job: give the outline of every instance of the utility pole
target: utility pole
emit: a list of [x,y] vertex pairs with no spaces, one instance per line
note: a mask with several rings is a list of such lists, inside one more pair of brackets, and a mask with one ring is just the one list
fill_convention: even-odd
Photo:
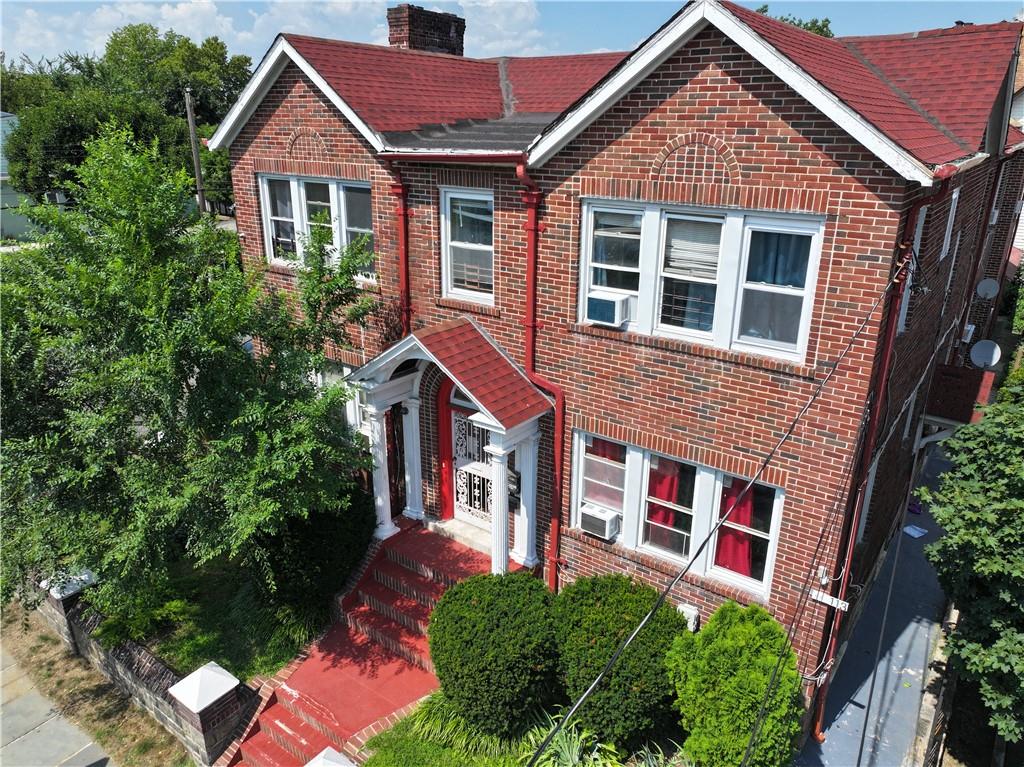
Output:
[[197,136],[191,88],[186,86],[185,93],[185,100],[190,137],[192,155],[197,191],[198,202],[201,213],[205,214],[207,210],[203,178]]

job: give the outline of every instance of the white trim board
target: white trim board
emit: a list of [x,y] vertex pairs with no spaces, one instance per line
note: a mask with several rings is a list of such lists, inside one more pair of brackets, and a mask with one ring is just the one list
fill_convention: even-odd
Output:
[[825,87],[713,0],[694,0],[692,4],[629,57],[624,65],[573,109],[553,124],[549,131],[538,136],[528,148],[528,164],[532,167],[542,166],[613,104],[709,23],[714,26],[906,180],[919,182],[922,186],[932,186],[934,182],[932,170],[900,147]]
[[236,102],[209,141],[207,146],[212,150],[229,146],[248,121],[289,61],[293,62],[354,126],[357,130],[376,151],[381,152],[387,148],[382,137],[365,123],[305,58],[300,55],[284,36],[279,35]]

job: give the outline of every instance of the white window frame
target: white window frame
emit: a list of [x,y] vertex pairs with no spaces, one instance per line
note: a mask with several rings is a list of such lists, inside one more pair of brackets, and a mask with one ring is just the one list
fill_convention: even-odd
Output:
[[[757,353],[781,356],[802,360],[806,351],[817,284],[817,271],[820,258],[822,231],[822,225],[813,226],[794,219],[781,220],[775,217],[747,216],[744,223],[742,254],[735,299],[732,348]],[[745,277],[750,255],[751,236],[754,231],[801,235],[811,237],[804,288],[771,285],[766,283],[747,283]],[[765,339],[741,338],[739,334],[740,318],[743,307],[743,292],[746,287],[759,291],[801,298],[801,315],[796,344],[775,342]]]
[[[577,322],[584,325],[593,324],[587,317],[587,297],[592,291],[630,296],[628,318],[622,330],[639,334],[679,339],[716,347],[799,362],[805,360],[814,306],[825,221],[822,216],[732,210],[592,198],[583,200],[581,205],[579,287],[577,306]],[[743,276],[748,255],[750,227],[763,230],[812,236],[803,299],[798,343],[794,345],[763,343],[737,338]],[[668,219],[677,218],[722,222],[713,327],[711,331],[691,330],[661,323],[664,269],[664,248]],[[599,212],[641,214],[639,291],[635,292],[592,284],[592,257],[594,215]]]
[[[496,250],[494,232],[496,213],[494,205],[494,195],[492,190],[457,187],[440,187],[439,226],[441,237],[442,296],[489,306],[494,306],[497,287]],[[492,206],[492,243],[490,247],[468,243],[457,242],[457,246],[473,250],[490,251],[492,263],[492,289],[490,294],[453,287],[449,231],[450,203],[453,198],[478,200],[490,202]]]
[[[717,534],[698,556],[694,553],[700,541],[707,537],[718,520],[724,476],[728,475],[746,483],[745,478],[656,451],[649,450],[580,430],[573,430],[573,442],[571,496],[571,523],[574,528],[581,529],[581,508],[583,504],[584,447],[588,439],[595,437],[624,446],[626,450],[623,508],[619,532],[614,541],[619,546],[653,556],[676,565],[690,564],[690,572],[740,589],[757,597],[767,598],[770,594],[778,546],[785,495],[784,489],[764,482],[758,483],[775,490],[768,552],[763,582],[714,565]],[[689,558],[643,541],[643,527],[648,499],[650,459],[654,456],[692,466],[696,469]]]
[[961,188],[953,190],[951,198],[949,211],[946,223],[942,248],[940,252],[939,260],[941,261],[948,255],[951,243],[953,229],[956,217]]
[[908,272],[907,285],[903,292],[903,298],[900,308],[897,326],[897,334],[906,332],[910,305],[912,298],[912,290],[914,282],[914,275],[917,270],[922,268],[923,262],[921,247],[929,206],[925,205],[919,210],[913,239],[912,252],[913,259]]
[[[304,261],[303,237],[309,237],[311,226],[307,214],[305,183],[324,184],[328,186],[332,216],[332,221],[334,256],[332,260],[336,264],[338,255],[344,247],[349,244],[347,214],[344,195],[345,187],[372,190],[370,182],[342,180],[330,178],[276,174],[259,174],[258,179],[264,239],[264,252],[269,263],[292,268],[300,267]],[[290,185],[294,227],[296,238],[296,260],[279,258],[273,251],[269,190],[269,180],[287,181]],[[376,272],[367,272],[360,275],[362,281],[372,283],[376,281]],[[372,217],[373,196],[371,191],[371,229],[353,228],[373,236]]]

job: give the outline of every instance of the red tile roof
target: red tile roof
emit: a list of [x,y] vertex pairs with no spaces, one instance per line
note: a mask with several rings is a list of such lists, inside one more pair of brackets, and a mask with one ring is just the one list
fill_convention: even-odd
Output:
[[551,404],[514,364],[501,352],[494,341],[471,319],[460,318],[415,331],[413,335],[451,376],[457,385],[481,405],[507,430],[551,409]]
[[[967,157],[982,149],[984,131],[1023,27],[1018,23],[970,25],[903,35],[827,39],[724,0],[720,5],[922,164],[937,165]],[[284,36],[373,130],[382,133],[410,132],[432,125],[449,125],[465,120],[488,121],[516,114],[560,114],[623,61],[627,54],[613,53],[497,59],[476,59],[288,34]]]
[[507,59],[506,70],[516,111],[538,113],[559,113],[582,96],[629,54],[622,52],[536,57],[513,57]]
[[982,148],[988,119],[998,100],[1020,33],[1019,27],[1011,24],[989,24],[985,25],[965,25],[948,29],[930,30],[913,35],[843,38],[843,43],[869,60],[892,86],[908,95],[924,112],[933,117],[972,152]]
[[355,111],[363,121],[379,132],[414,130],[426,125],[453,123],[459,120],[500,118],[504,112],[498,70],[494,62],[449,55],[285,34],[285,38],[296,50]]

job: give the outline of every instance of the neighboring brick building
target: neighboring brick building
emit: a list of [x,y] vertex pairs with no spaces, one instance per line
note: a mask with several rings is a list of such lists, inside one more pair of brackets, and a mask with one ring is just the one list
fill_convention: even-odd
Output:
[[[371,231],[377,262],[366,289],[379,292],[392,320],[354,334],[359,348],[329,351],[365,394],[351,416],[370,435],[381,537],[393,531],[392,513],[425,520],[490,551],[495,572],[514,562],[541,567],[552,584],[595,573],[625,572],[660,587],[693,555],[691,571],[671,597],[706,617],[726,598],[765,604],[784,624],[793,619],[810,564],[822,567],[824,591],[857,541],[854,578],[864,583],[906,499],[931,378],[938,364],[960,364],[968,312],[981,338],[989,307],[972,301],[978,278],[1002,275],[1003,252],[1020,210],[1024,136],[1006,129],[1021,24],[1002,23],[884,37],[827,40],[729,3],[695,0],[632,53],[478,60],[415,49],[462,51],[460,20],[409,6],[389,9],[393,48],[281,34],[210,145],[230,147],[238,222],[246,263],[279,289],[292,287],[308,211],[331,210],[338,246]],[[819,670],[833,614],[813,599],[801,610],[795,644],[803,673]],[[748,494],[741,490],[838,360],[838,370]],[[886,289],[912,249],[912,289],[901,302],[905,279]],[[695,548],[730,506],[733,516],[698,556]]]

